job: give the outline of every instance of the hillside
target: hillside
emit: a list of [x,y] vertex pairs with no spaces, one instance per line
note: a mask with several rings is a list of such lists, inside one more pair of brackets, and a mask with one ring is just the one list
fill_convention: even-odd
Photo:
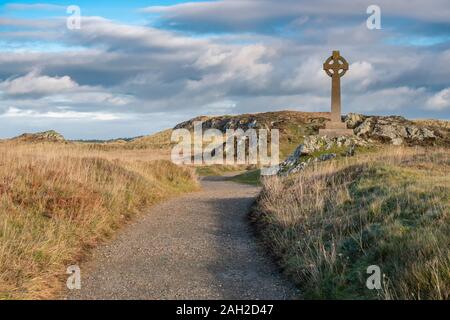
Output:
[[[173,144],[170,140],[173,129],[185,128],[193,131],[193,122],[202,120],[204,130],[211,128],[218,129],[225,133],[227,129],[239,129],[247,130],[251,128],[258,129],[278,129],[280,133],[280,155],[283,160],[289,155],[303,142],[305,137],[317,134],[320,128],[324,128],[325,122],[329,120],[329,112],[320,112],[278,111],[271,112],[236,115],[212,116],[200,116],[178,124],[172,129],[168,129],[151,135],[127,139],[118,139],[107,141],[97,141],[93,143],[86,141],[76,141],[92,150],[143,150],[147,149],[164,151],[168,157]],[[415,145],[433,145],[450,146],[450,122],[442,120],[410,120],[397,116],[369,116],[351,113],[343,118],[349,128],[353,129],[356,135],[364,139],[371,139],[381,143]],[[35,134],[34,139],[24,135],[15,139],[37,141],[46,139],[39,138],[40,134]]]
[[[283,177],[274,177],[263,180],[263,190],[252,215],[260,236],[286,274],[299,286],[306,299],[450,299],[450,149],[432,149],[391,147],[377,152],[359,155],[353,158],[325,162],[310,166],[299,173]],[[383,274],[381,290],[369,290],[366,286],[367,268],[372,265],[379,266]]]
[[[296,159],[291,165],[297,165],[300,154],[295,154],[303,144],[303,146],[315,148],[317,157],[324,153],[334,157],[335,152],[346,152],[354,146],[360,151],[378,145],[390,144],[395,145],[422,146],[450,146],[450,122],[439,120],[431,120],[411,121],[399,116],[369,116],[351,113],[341,118],[349,129],[353,129],[355,136],[353,141],[333,141],[325,139],[321,141],[314,138],[329,119],[329,113],[300,112],[292,111],[280,111],[276,112],[259,113],[230,116],[217,116],[213,117],[201,116],[178,124],[174,129],[182,128],[192,130],[195,121],[202,121],[204,130],[211,128],[217,129],[225,133],[227,129],[240,129],[247,130],[251,128],[258,129],[278,129],[280,133],[280,160],[282,161],[290,156]],[[300,166],[302,161],[300,158]]]
[[165,149],[170,148],[172,144],[171,139],[172,129],[169,129],[150,135],[136,138],[128,142],[127,145],[128,147],[136,149],[143,149],[147,148],[154,149]]
[[[262,113],[211,117],[201,116],[179,124],[174,129],[184,128],[192,130],[194,121],[203,121],[203,129],[215,128],[224,132],[228,129],[241,129],[246,130],[251,128],[258,129],[278,129],[280,133],[280,143],[286,147],[295,145],[294,141],[306,136],[318,134],[320,128],[324,128],[326,123],[329,119],[329,113],[300,112],[292,111],[281,111]],[[422,120],[412,121],[399,116],[373,116],[351,113],[341,118],[349,129],[353,129],[356,136],[394,144],[450,144],[450,122],[441,120]]]
[[54,298],[64,287],[66,267],[70,265],[77,264],[87,257],[92,247],[111,237],[122,226],[149,206],[168,198],[198,188],[196,177],[192,170],[176,166],[168,161],[151,161],[159,155],[153,155],[149,152],[100,151],[89,150],[83,145],[75,143],[40,143],[43,139],[38,139],[37,143],[31,143],[28,135],[24,141],[2,142],[0,146],[0,299],[39,298]]
[[197,117],[179,124],[174,127],[174,129],[184,128],[189,130],[193,130],[193,123],[196,121],[203,121],[203,127],[205,130],[211,128],[218,129],[225,133],[227,129],[242,129],[245,131],[249,129],[278,129],[280,133],[280,156],[283,158],[290,154],[303,140],[303,137],[317,133],[320,128],[324,127],[324,123],[329,118],[329,113],[302,112],[292,111],[281,111],[277,112],[271,112],[250,114],[218,116],[211,117],[203,116]]

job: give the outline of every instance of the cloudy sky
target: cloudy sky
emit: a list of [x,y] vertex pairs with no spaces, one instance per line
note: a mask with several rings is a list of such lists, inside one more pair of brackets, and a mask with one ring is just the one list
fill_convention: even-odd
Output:
[[[348,61],[351,68],[342,80],[343,112],[358,112],[368,114],[397,114],[412,118],[431,118],[450,119],[450,6],[448,0],[340,0],[231,0],[201,1],[159,0],[107,1],[71,0],[67,2],[36,3],[32,1],[10,2],[0,1],[0,138],[9,137],[22,133],[54,129],[71,139],[130,137],[155,132],[197,115],[232,114],[273,110],[329,111],[330,80],[321,69],[322,62],[337,48]],[[381,8],[381,30],[367,28],[367,9],[373,3]],[[67,29],[68,5],[77,5],[81,10],[81,29]]]

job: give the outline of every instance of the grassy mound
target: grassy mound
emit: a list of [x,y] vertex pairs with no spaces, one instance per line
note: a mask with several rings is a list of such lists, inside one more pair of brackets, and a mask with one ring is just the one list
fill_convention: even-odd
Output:
[[150,148],[153,149],[169,149],[172,145],[171,138],[172,130],[168,129],[151,135],[137,138],[129,142],[129,147],[136,149]]
[[[253,217],[257,223],[262,237],[277,258],[281,266],[300,288],[305,298],[322,299],[450,299],[450,151],[446,150],[389,149],[377,155],[366,155],[349,160],[334,161],[309,168],[299,175],[289,178],[275,178],[264,181],[264,188]],[[372,265],[379,266],[383,275],[382,290],[370,290],[366,288],[367,268]]]
[[51,298],[59,293],[67,279],[66,270],[67,266],[78,263],[88,253],[90,248],[112,235],[114,231],[146,207],[163,199],[183,192],[197,189],[197,183],[192,170],[180,168],[167,161],[143,161],[122,157],[122,153],[111,153],[107,159],[95,155],[89,156],[80,147],[69,145],[38,145],[12,146],[8,144],[1,144],[0,151],[0,299],[33,298]]
[[11,139],[11,142],[27,143],[48,142],[52,143],[57,142],[62,143],[66,142],[65,138],[59,133],[53,130],[49,130],[49,131],[34,133],[25,133],[17,137]]

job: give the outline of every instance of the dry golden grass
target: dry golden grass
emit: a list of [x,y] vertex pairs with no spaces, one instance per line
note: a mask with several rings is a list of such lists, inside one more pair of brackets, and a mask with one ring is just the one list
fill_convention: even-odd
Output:
[[450,121],[446,120],[427,119],[421,119],[419,120],[413,120],[413,122],[419,125],[426,126],[439,127],[447,129],[450,129]]
[[170,161],[154,160],[162,157],[151,150],[130,151],[126,150],[103,151],[91,149],[85,145],[75,144],[22,144],[0,143],[0,299],[43,299],[57,296],[65,283],[67,266],[79,263],[92,247],[113,234],[115,230],[146,207],[168,197],[198,188],[197,181],[193,170],[175,166]]
[[136,149],[130,147],[127,142],[123,144],[117,143],[83,143],[77,142],[55,143],[20,143],[4,141],[5,142],[0,142],[0,148],[12,150],[16,153],[20,153],[23,152],[24,154],[43,153],[55,156],[67,155],[73,157],[98,157],[110,160],[146,161],[161,160],[171,160],[171,150],[169,147],[165,148],[152,148],[149,146]]
[[138,138],[128,143],[131,148],[138,149],[146,148],[161,149],[168,149],[172,146],[171,137],[172,133],[172,129],[165,130],[151,135]]
[[[325,299],[450,299],[450,149],[421,149],[389,148],[376,153],[318,164],[293,177],[267,179],[254,214],[261,235],[274,254],[285,271],[299,286],[305,298]],[[384,275],[382,291],[367,289],[365,283],[367,277],[366,270],[369,265],[379,265]]]

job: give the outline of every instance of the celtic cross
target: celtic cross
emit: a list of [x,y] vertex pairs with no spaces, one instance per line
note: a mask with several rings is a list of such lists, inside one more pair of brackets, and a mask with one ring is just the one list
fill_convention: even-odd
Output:
[[323,68],[328,75],[332,78],[332,84],[331,107],[331,122],[341,122],[341,102],[340,83],[340,79],[346,72],[349,68],[347,61],[340,55],[339,51],[333,51],[332,55],[324,62]]

